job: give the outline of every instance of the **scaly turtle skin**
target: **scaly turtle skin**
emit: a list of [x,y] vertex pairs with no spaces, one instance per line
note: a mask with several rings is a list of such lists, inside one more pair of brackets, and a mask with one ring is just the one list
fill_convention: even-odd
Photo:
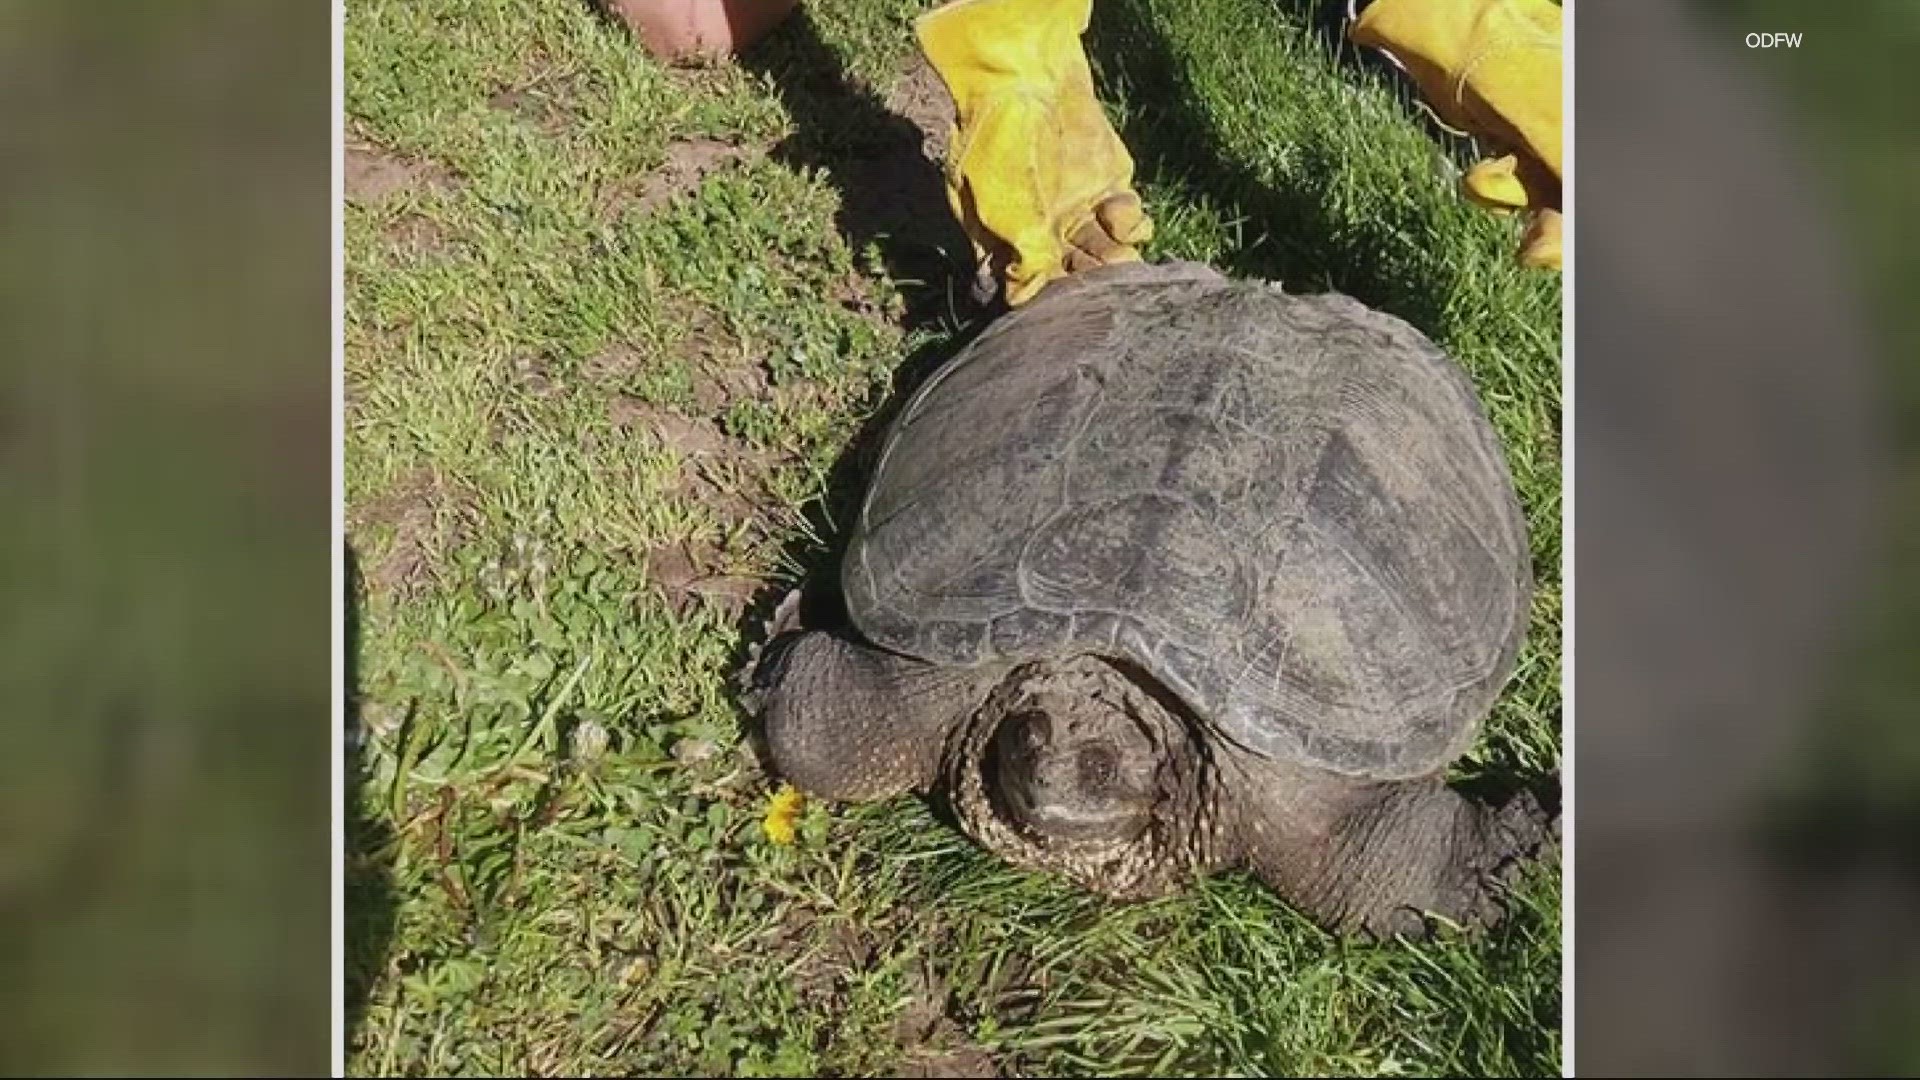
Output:
[[1503,879],[1548,838],[1547,817],[1529,795],[1496,810],[1471,804],[1441,782],[1446,767],[1467,749],[1510,673],[1526,630],[1531,578],[1524,522],[1499,445],[1462,371],[1411,326],[1338,295],[1296,296],[1189,264],[1128,264],[1070,277],[992,327],[913,395],[889,436],[842,568],[851,629],[788,630],[771,642],[752,675],[774,766],[803,790],[827,799],[870,800],[909,790],[944,793],[969,834],[1016,865],[1060,873],[1115,898],[1157,897],[1215,869],[1247,866],[1324,926],[1418,934],[1426,911],[1468,924],[1493,922]]

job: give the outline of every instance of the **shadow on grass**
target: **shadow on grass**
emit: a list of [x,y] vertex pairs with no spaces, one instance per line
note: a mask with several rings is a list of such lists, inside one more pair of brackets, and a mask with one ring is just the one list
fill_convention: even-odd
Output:
[[391,824],[364,810],[360,801],[365,765],[361,755],[360,688],[358,678],[361,585],[356,554],[349,545],[345,552],[344,640],[343,659],[345,685],[344,840],[344,1035],[347,1053],[356,1045],[369,996],[384,969],[395,923],[397,902],[392,879],[395,839]]
[[875,251],[889,276],[900,285],[906,305],[904,328],[911,331],[927,328],[942,320],[957,321],[977,313],[969,295],[972,279],[967,263],[972,246],[954,218],[947,200],[941,165],[926,145],[935,134],[889,106],[879,93],[850,76],[836,51],[821,36],[809,13],[803,7],[758,45],[740,55],[741,65],[768,78],[792,119],[796,131],[773,150],[772,158],[796,169],[818,170],[841,195],[835,225],[858,258]]
[[[1299,179],[1283,187],[1266,179],[1257,164],[1235,151],[1210,117],[1190,69],[1158,31],[1151,0],[1105,0],[1095,5],[1086,43],[1105,97],[1117,82],[1125,86],[1130,112],[1120,133],[1135,158],[1138,180],[1237,207],[1264,239],[1227,253],[1220,268],[1233,275],[1279,281],[1292,291],[1337,290],[1436,334],[1452,286],[1441,259],[1385,260],[1381,254],[1399,247],[1403,236],[1423,230],[1413,211],[1382,200],[1383,212],[1354,221],[1337,217],[1325,194],[1342,171],[1344,148],[1311,141],[1292,146]],[[1337,49],[1354,77],[1393,69],[1344,43],[1344,7],[1319,0],[1275,0],[1282,11]]]
[[1461,164],[1470,164],[1476,157],[1471,138],[1439,124],[1436,118],[1419,103],[1417,86],[1405,72],[1374,50],[1359,48],[1349,38],[1349,0],[1273,0],[1274,8],[1290,20],[1304,26],[1321,46],[1336,57],[1342,69],[1350,76],[1382,79],[1394,87],[1411,113],[1419,118],[1427,135]]
[[[901,406],[928,376],[956,354],[997,313],[974,296],[969,242],[950,211],[940,164],[927,146],[928,133],[913,119],[893,110],[874,90],[854,80],[803,8],[760,44],[740,56],[742,65],[769,78],[790,114],[796,129],[771,155],[792,167],[817,170],[841,195],[835,225],[857,257],[872,253],[902,294],[901,328],[911,335],[926,332],[931,338],[908,353],[894,369],[889,386],[828,472],[822,492],[805,510],[806,524],[785,545],[782,562],[798,571],[802,622],[809,627],[843,626],[847,620],[837,577],[850,522],[857,513],[884,438]],[[793,586],[778,584],[761,592],[745,612],[734,669],[742,673],[766,638],[770,620]],[[758,725],[748,719],[743,733],[766,761]]]

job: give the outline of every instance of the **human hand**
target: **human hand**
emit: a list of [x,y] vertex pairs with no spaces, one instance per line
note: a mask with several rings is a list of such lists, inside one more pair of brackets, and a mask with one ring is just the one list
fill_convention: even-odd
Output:
[[954,99],[957,117],[946,169],[950,202],[988,271],[1003,280],[1009,306],[1023,305],[1053,279],[1101,265],[1140,260],[1138,246],[1151,237],[1152,227],[1132,186],[1133,160],[1097,101],[1081,37],[1089,22],[1092,0],[958,0],[923,16],[915,26],[923,51]]
[[1470,169],[1461,183],[1464,196],[1497,212],[1525,212],[1531,220],[1516,257],[1525,266],[1558,270],[1561,265],[1562,38],[1560,6],[1548,0],[1377,0],[1360,13],[1348,32],[1355,44],[1380,50],[1414,79],[1424,99],[1443,123],[1484,140],[1497,154]]

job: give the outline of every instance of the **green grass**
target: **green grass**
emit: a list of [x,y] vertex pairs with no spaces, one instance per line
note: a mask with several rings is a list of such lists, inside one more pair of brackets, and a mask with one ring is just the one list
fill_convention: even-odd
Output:
[[[355,741],[348,878],[350,1071],[375,1073],[848,1075],[993,1066],[1009,1074],[1551,1075],[1560,1072],[1559,881],[1552,865],[1534,874],[1504,927],[1479,939],[1366,947],[1321,933],[1243,876],[1221,877],[1167,902],[1120,907],[996,864],[908,799],[863,808],[809,806],[794,848],[767,844],[758,826],[773,781],[755,767],[728,682],[772,596],[831,563],[871,433],[891,392],[954,351],[972,330],[951,221],[912,158],[912,129],[886,109],[911,55],[912,0],[826,3],[742,62],[686,71],[658,66],[577,0],[351,0],[347,16],[347,124],[390,181],[352,195],[347,214],[348,488]],[[1150,256],[1198,258],[1305,291],[1336,287],[1416,321],[1468,367],[1507,446],[1532,526],[1540,588],[1528,650],[1462,777],[1539,776],[1559,760],[1559,280],[1510,265],[1518,227],[1462,204],[1451,188],[1460,159],[1390,84],[1330,49],[1302,14],[1261,0],[1101,0],[1088,45],[1161,230]]]

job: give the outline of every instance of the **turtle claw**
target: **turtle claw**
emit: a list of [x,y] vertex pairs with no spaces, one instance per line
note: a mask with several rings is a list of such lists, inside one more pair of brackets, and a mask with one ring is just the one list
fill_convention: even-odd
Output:
[[1560,815],[1550,815],[1531,792],[1522,791],[1496,810],[1487,811],[1486,838],[1481,857],[1475,860],[1473,880],[1468,888],[1473,896],[1461,922],[1471,928],[1490,928],[1505,919],[1509,900],[1525,871],[1547,851],[1559,845]]
[[795,586],[784,595],[769,618],[762,623],[756,641],[749,646],[745,661],[733,677],[734,686],[746,711],[755,717],[761,712],[768,685],[758,677],[764,655],[778,640],[802,630],[801,605],[803,590]]
[[1436,884],[1436,890],[1414,899],[1379,909],[1361,918],[1361,934],[1375,941],[1401,940],[1430,941],[1443,926],[1470,933],[1491,929],[1507,919],[1514,893],[1527,869],[1558,843],[1559,815],[1548,813],[1532,793],[1523,791],[1498,808],[1477,808],[1478,821],[1472,826],[1470,846]]

